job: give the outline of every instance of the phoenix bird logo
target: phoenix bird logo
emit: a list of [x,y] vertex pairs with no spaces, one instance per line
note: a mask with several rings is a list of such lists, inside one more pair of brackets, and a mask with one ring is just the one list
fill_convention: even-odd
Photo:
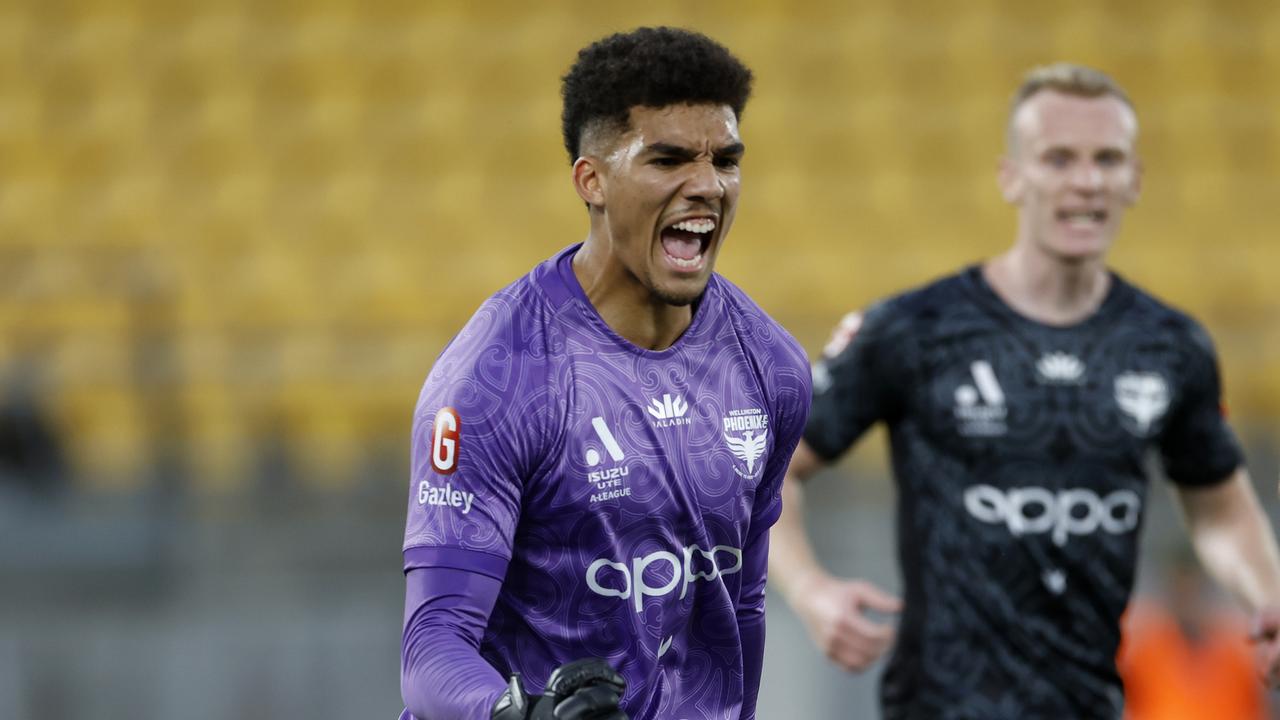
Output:
[[1169,405],[1169,392],[1163,377],[1156,373],[1127,372],[1115,378],[1115,396],[1118,406],[1135,421],[1140,434],[1147,434],[1155,421],[1165,413]]
[[746,431],[741,439],[727,434],[723,435],[733,455],[742,460],[746,463],[748,475],[754,473],[754,464],[765,452],[767,440],[767,430],[761,430],[758,435],[751,431]]

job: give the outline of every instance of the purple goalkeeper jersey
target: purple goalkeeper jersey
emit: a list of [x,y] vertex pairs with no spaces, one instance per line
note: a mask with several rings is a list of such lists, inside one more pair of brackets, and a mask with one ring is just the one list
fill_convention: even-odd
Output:
[[634,719],[736,719],[749,712],[758,690],[747,656],[763,648],[745,648],[740,621],[763,614],[764,559],[743,556],[767,545],[767,530],[779,516],[782,476],[803,429],[810,399],[810,368],[799,344],[734,285],[713,273],[685,334],[670,348],[655,352],[635,346],[610,329],[588,301],[572,270],[573,245],[486,301],[438,359],[424,386],[415,413],[410,496],[404,551],[406,568],[450,567],[488,575],[503,582],[478,651],[502,675],[520,672],[531,692],[539,692],[554,667],[584,657],[604,658],[628,679],[622,708]]

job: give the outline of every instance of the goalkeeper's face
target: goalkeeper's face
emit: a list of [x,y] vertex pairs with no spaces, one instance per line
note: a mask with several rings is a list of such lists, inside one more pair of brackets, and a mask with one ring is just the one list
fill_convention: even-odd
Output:
[[615,135],[595,160],[595,193],[587,199],[595,212],[599,212],[608,241],[610,260],[623,278],[658,302],[680,306],[694,302],[702,293],[713,270],[715,259],[732,223],[740,188],[740,162],[743,152],[736,117],[729,106],[710,104],[682,104],[658,108],[632,107],[628,129]]
[[1084,97],[1046,89],[1026,100],[1013,116],[1010,154],[1001,164],[1000,180],[1005,199],[1019,207],[1019,242],[1029,242],[1045,253],[1066,260],[1085,260],[1104,256],[1119,229],[1124,212],[1137,200],[1142,172],[1135,150],[1137,123],[1131,108],[1114,96]]

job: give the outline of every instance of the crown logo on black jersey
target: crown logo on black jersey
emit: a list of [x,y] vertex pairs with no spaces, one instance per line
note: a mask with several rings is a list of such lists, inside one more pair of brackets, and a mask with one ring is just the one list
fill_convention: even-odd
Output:
[[1042,356],[1036,366],[1039,377],[1045,382],[1055,384],[1076,384],[1082,381],[1085,373],[1085,364],[1075,356],[1062,352],[1051,352]]

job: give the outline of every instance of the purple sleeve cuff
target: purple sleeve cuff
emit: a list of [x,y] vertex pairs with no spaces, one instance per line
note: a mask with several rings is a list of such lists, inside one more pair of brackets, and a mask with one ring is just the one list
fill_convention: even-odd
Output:
[[739,622],[739,630],[743,651],[743,704],[739,720],[755,720],[756,710],[762,674],[765,639],[765,624],[763,616],[753,620]]
[[500,581],[504,579],[509,562],[508,558],[481,551],[435,546],[416,546],[404,549],[404,572],[421,568],[446,568],[482,574]]

